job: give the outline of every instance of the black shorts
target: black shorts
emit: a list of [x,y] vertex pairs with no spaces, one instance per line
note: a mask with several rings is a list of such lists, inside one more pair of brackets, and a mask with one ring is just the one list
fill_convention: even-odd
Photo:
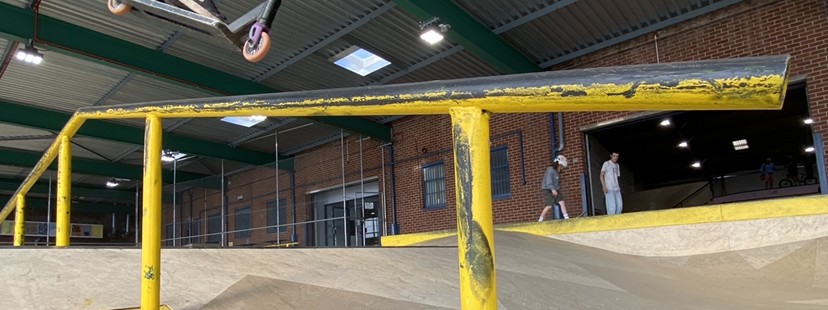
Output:
[[551,190],[545,189],[543,191],[544,208],[546,206],[552,206],[558,203],[559,202],[564,200],[563,194],[559,190],[557,196],[553,196]]

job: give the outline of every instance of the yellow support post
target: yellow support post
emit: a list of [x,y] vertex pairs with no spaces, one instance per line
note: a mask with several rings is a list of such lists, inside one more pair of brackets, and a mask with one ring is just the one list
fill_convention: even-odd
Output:
[[497,309],[497,301],[495,267],[495,252],[494,245],[490,171],[489,126],[489,113],[477,107],[456,107],[449,110],[452,121],[457,218],[458,244],[460,277],[461,309]]
[[22,195],[18,195],[16,202],[17,202],[15,219],[14,240],[14,246],[17,247],[24,245],[25,229],[25,197]]
[[146,118],[144,162],[143,191],[143,230],[142,235],[141,310],[158,310],[160,306],[160,280],[161,268],[160,263],[161,225],[162,181],[161,177],[162,129],[162,122],[158,116],[150,114]]
[[162,171],[161,155],[162,151],[162,121],[157,115],[147,114],[146,119],[144,145],[144,164],[142,208],[142,237],[141,242],[142,246],[141,279],[141,310],[163,310],[172,308],[160,304],[161,246]]
[[56,240],[56,246],[61,247],[66,247],[70,245],[70,233],[71,229],[70,224],[71,202],[71,146],[69,137],[63,136],[60,143],[60,151],[58,157],[57,200]]

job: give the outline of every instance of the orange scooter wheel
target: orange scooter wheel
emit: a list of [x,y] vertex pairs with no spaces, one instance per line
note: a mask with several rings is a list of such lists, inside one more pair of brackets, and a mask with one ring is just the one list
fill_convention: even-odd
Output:
[[243,54],[246,60],[253,63],[257,62],[261,60],[266,56],[269,51],[271,47],[271,40],[267,32],[262,32],[260,36],[259,42],[256,42],[254,46],[251,45],[249,40],[245,42],[243,49]]
[[115,0],[108,0],[108,7],[111,13],[112,13],[118,16],[122,16],[128,14],[131,9],[131,5],[124,2],[119,1]]

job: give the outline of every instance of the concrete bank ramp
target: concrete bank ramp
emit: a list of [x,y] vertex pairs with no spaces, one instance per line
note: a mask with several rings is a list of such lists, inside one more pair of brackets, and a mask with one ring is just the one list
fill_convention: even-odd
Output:
[[[626,255],[544,237],[520,233],[499,231],[495,233],[497,277],[500,309],[828,309],[828,237],[762,248],[683,257],[654,258]],[[429,242],[432,247],[344,249],[163,249],[162,254],[162,302],[177,310],[184,309],[459,309],[456,238],[449,237]],[[136,249],[44,249],[24,248],[0,250],[4,274],[2,285],[6,296],[0,300],[0,309],[108,309],[140,305],[140,251]]]

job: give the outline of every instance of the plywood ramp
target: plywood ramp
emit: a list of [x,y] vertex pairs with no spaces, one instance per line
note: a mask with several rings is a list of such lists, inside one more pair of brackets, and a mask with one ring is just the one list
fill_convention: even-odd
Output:
[[[495,235],[499,309],[826,309],[828,301],[828,239],[822,238],[753,249],[691,256],[655,258],[627,255],[531,234],[498,231]],[[162,250],[162,302],[175,309],[338,309],[456,309],[460,306],[458,280],[456,237],[433,240],[428,247],[352,249],[168,249]],[[23,249],[0,250],[5,276],[0,280],[7,298],[0,299],[0,309],[105,309],[131,307],[140,304],[140,254],[138,249]]]

